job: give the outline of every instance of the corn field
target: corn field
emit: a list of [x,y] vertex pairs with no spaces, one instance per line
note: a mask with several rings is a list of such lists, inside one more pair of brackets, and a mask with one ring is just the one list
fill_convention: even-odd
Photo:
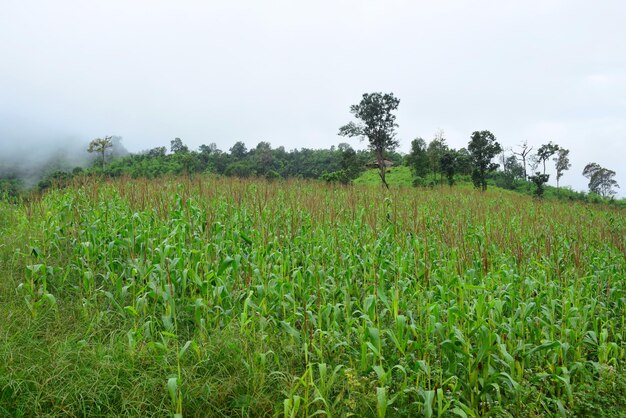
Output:
[[[0,386],[5,392],[5,411],[17,411],[30,401],[32,414],[169,416],[392,417],[572,416],[602,415],[594,396],[620,384],[626,350],[626,219],[624,212],[607,207],[539,201],[501,191],[477,192],[469,189],[445,188],[430,190],[332,186],[297,180],[274,182],[206,177],[147,180],[78,181],[73,186],[18,205],[2,232],[18,241],[8,260],[14,284],[9,296],[23,308],[25,329],[42,324],[35,338],[43,338],[42,346],[61,354],[50,355],[45,385],[35,377],[19,379],[18,369],[28,364],[0,350],[0,362],[7,364]],[[75,325],[79,331],[64,330],[64,321]],[[104,375],[118,378],[99,383]]]

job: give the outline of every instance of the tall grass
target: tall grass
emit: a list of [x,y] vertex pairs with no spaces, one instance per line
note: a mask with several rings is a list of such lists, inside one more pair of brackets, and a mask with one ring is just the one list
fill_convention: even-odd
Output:
[[[622,379],[626,331],[626,219],[623,211],[534,200],[500,192],[407,189],[382,192],[379,188],[330,186],[304,181],[269,182],[200,177],[193,179],[85,181],[68,189],[53,191],[13,212],[15,219],[7,228],[29,225],[11,256],[18,279],[9,299],[19,301],[19,326],[1,347],[28,347],[22,357],[0,350],[0,362],[5,361],[1,405],[10,413],[87,415],[266,416],[529,416],[587,414],[603,406],[593,393],[613,395],[626,387]],[[611,403],[613,408],[625,407],[623,400]]]

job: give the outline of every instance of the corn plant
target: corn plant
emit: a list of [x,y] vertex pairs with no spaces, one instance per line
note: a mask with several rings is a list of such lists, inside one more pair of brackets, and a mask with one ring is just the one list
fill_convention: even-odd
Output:
[[378,189],[328,185],[296,180],[280,182],[200,177],[190,179],[86,181],[72,188],[51,191],[25,209],[22,217],[32,225],[29,246],[17,256],[25,269],[19,291],[33,316],[46,312],[42,306],[79,300],[85,318],[105,318],[119,330],[119,342],[136,358],[148,353],[163,364],[167,373],[165,394],[176,416],[201,402],[190,394],[204,386],[194,374],[219,357],[218,343],[244,358],[236,367],[219,368],[220,376],[247,376],[230,398],[222,399],[208,386],[203,393],[220,398],[219,414],[252,414],[251,400],[270,397],[275,416],[460,416],[511,415],[533,403],[547,414],[568,413],[576,408],[576,387],[610,368],[622,370],[625,355],[626,277],[626,218],[621,210],[543,202],[494,191],[390,189],[382,200]]

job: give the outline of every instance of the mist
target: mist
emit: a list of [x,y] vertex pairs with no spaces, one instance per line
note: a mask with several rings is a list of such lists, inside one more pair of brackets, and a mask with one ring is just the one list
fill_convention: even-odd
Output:
[[[76,167],[85,168],[93,164],[97,156],[89,153],[87,150],[89,142],[93,139],[73,133],[60,131],[50,126],[29,126],[24,122],[14,118],[10,124],[5,120],[0,119],[0,137],[1,141],[0,162],[0,177],[9,176],[15,177],[27,188],[36,185],[42,178],[57,171],[70,172]],[[126,155],[128,152],[121,142],[122,138],[118,136],[114,138],[115,147],[107,156],[109,158]]]

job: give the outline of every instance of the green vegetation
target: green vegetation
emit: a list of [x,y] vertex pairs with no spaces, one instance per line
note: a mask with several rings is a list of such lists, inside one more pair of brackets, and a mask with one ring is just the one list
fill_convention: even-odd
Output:
[[[38,167],[14,161],[0,160],[0,199],[8,200],[18,198],[38,179],[37,189],[41,192],[53,186],[62,187],[72,181],[74,176],[152,178],[184,175],[190,178],[200,174],[215,174],[229,177],[277,179],[320,179],[330,183],[353,184],[372,184],[371,172],[366,172],[367,168],[377,168],[379,177],[383,185],[389,188],[389,184],[433,187],[444,183],[444,175],[449,186],[466,183],[466,178],[470,178],[474,186],[484,191],[490,185],[535,196],[614,204],[619,185],[614,178],[616,173],[595,163],[588,163],[582,174],[589,179],[589,194],[574,191],[566,186],[561,193],[560,180],[571,167],[568,150],[550,142],[539,147],[536,154],[531,154],[533,147],[523,141],[518,152],[504,150],[490,131],[474,131],[466,148],[455,149],[448,146],[443,130],[439,130],[429,144],[421,138],[413,139],[409,154],[402,155],[394,151],[400,142],[395,138],[395,112],[400,101],[392,94],[373,93],[364,95],[360,103],[349,108],[359,122],[351,122],[340,128],[339,135],[368,139],[370,149],[355,151],[347,142],[327,149],[295,149],[288,151],[283,147],[273,148],[269,142],[262,141],[249,151],[243,142],[238,141],[225,153],[213,143],[200,145],[197,152],[192,150],[178,137],[170,142],[170,154],[163,145],[137,154],[129,154],[121,144],[121,137],[107,136],[91,141],[86,151],[97,154],[97,159],[92,159],[88,167],[72,166],[70,162],[81,160],[80,154],[60,153],[50,156]],[[555,164],[556,189],[546,185],[549,178],[546,163],[551,159]],[[533,177],[528,176],[527,165],[535,171],[541,163],[544,172],[536,171]],[[396,172],[387,183],[386,175],[391,166]],[[408,172],[400,168],[404,165],[411,170],[411,180],[407,178]],[[616,203],[626,206],[626,198]]]
[[489,131],[476,131],[472,134],[468,149],[473,166],[472,177],[472,181],[475,187],[479,188],[484,192],[487,188],[487,175],[497,169],[499,165],[492,162],[493,158],[498,154],[502,152],[502,148],[496,140],[495,136]]
[[590,191],[595,193],[604,197],[609,197],[616,194],[615,188],[619,188],[619,186],[614,179],[616,173],[612,170],[607,169],[602,167],[596,163],[590,163],[583,169],[583,175],[589,179],[589,184],[588,186]]
[[390,188],[385,178],[386,176],[386,170],[385,155],[395,149],[400,143],[395,139],[396,117],[393,113],[398,107],[400,100],[391,93],[372,93],[370,94],[364,94],[361,101],[357,104],[350,107],[351,112],[359,122],[357,123],[351,122],[341,127],[339,131],[339,135],[351,137],[358,137],[368,140],[369,148],[375,156],[375,163],[379,170],[379,175],[383,185],[387,188]]
[[99,157],[102,169],[104,170],[106,162],[106,154],[107,150],[113,148],[112,136],[107,136],[103,138],[97,138],[91,141],[87,150],[90,153],[95,153],[99,154]]
[[[393,186],[412,186],[414,179],[409,167],[405,166],[396,166],[386,169],[386,179],[387,183]],[[381,182],[379,171],[378,169],[370,169],[363,172],[358,178],[354,180],[354,184],[361,185],[365,184],[375,186],[379,186]]]
[[[118,137],[108,136],[90,142],[91,163],[71,169],[61,153],[45,161],[37,192],[23,192],[37,176],[37,168],[3,163],[0,167],[0,278],[0,324],[0,415],[13,416],[407,416],[625,416],[626,295],[626,199],[615,201],[615,172],[590,162],[582,172],[589,180],[589,195],[559,185],[564,172],[570,169],[569,151],[549,141],[534,153],[527,143],[508,155],[489,131],[474,131],[466,149],[450,148],[441,129],[429,143],[416,137],[407,156],[395,153],[395,115],[399,100],[391,94],[372,93],[350,109],[358,121],[341,127],[340,134],[369,140],[369,151],[356,151],[344,143],[326,150],[272,148],[265,140],[250,150],[240,141],[224,153],[214,144],[202,145],[194,152],[177,137],[169,145],[128,156]],[[546,186],[548,160],[555,161],[557,187]]]
[[[13,416],[412,416],[624,416],[626,333],[626,218],[622,209],[571,202],[542,201],[492,188],[483,193],[458,187],[392,188],[381,197],[381,187],[341,186],[301,180],[271,181],[199,176],[174,178],[101,180],[76,176],[63,190],[52,189],[41,197],[11,204],[0,202],[0,343],[0,415]],[[390,173],[406,176],[406,167],[393,167]]]

